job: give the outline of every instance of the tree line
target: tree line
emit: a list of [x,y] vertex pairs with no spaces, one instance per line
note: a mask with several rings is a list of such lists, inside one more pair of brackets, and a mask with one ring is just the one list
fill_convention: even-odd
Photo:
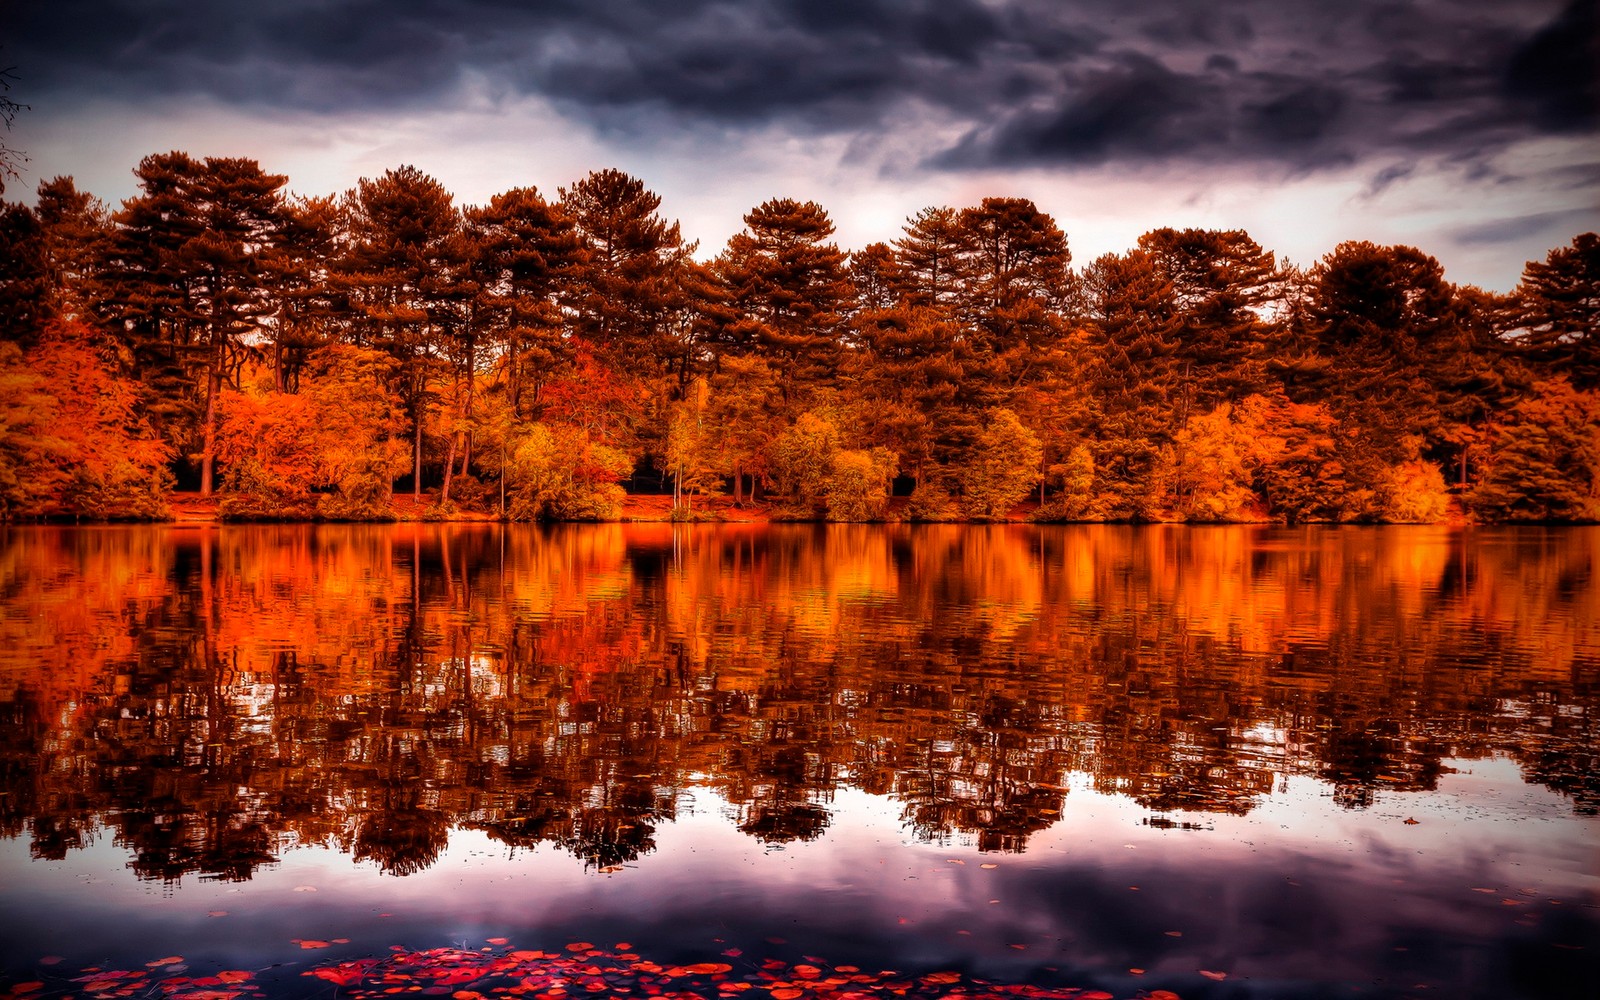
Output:
[[382,518],[397,487],[442,516],[472,508],[523,520],[615,517],[626,490],[671,492],[678,516],[702,516],[710,494],[792,516],[841,520],[999,518],[1033,499],[1032,517],[1049,520],[1593,520],[1600,516],[1600,237],[1588,232],[1526,266],[1520,286],[1505,296],[1448,282],[1437,260],[1415,248],[1346,241],[1309,267],[1288,266],[1242,231],[1157,228],[1128,250],[1075,267],[1058,223],[1026,198],[992,197],[966,208],[930,207],[910,216],[898,238],[845,253],[819,204],[779,197],[754,207],[720,253],[703,258],[641,179],[607,168],[547,195],[526,186],[462,207],[439,181],[410,166],[390,170],[335,197],[296,197],[254,160],[169,153],[145,157],[135,170],[140,192],[113,210],[63,177],[41,183],[34,204],[0,206],[0,517],[163,517],[174,488],[218,494],[224,517]]

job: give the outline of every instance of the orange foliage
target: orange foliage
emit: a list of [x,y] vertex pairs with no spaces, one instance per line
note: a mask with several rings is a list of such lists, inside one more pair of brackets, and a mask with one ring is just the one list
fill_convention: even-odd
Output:
[[95,347],[93,333],[75,320],[59,320],[47,328],[36,346],[25,353],[12,343],[0,344],[0,519],[85,513],[100,517],[159,516],[169,451],[139,415],[140,386],[117,375]]

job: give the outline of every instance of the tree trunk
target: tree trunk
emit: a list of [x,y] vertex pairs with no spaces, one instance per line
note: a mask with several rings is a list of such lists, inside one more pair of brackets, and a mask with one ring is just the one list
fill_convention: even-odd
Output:
[[[473,415],[476,359],[476,335],[468,341],[468,353],[466,369],[466,391],[464,416],[469,428],[463,431],[463,447],[459,475],[463,477],[467,475],[473,447],[473,435],[470,426]],[[474,308],[474,323],[476,323],[476,308]]]
[[451,434],[449,447],[444,464],[444,474],[440,500],[441,505],[449,501],[454,469],[454,460],[457,450],[457,443],[460,436],[459,432]]
[[422,491],[421,483],[422,469],[422,423],[421,404],[420,399],[414,406],[414,439],[413,496],[415,500],[420,502]]
[[275,391],[281,394],[285,391],[285,383],[283,367],[283,349],[282,344],[283,326],[280,312],[280,323],[274,341],[274,367]]
[[221,377],[220,367],[215,358],[207,377],[206,405],[203,430],[203,443],[201,477],[201,496],[212,497],[214,484],[215,449],[217,397],[220,391]]

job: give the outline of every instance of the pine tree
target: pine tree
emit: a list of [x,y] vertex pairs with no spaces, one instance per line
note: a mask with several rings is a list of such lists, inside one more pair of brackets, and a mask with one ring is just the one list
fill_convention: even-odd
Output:
[[466,249],[458,237],[460,221],[451,196],[436,180],[409,166],[401,166],[376,179],[362,179],[344,198],[350,242],[340,264],[340,280],[354,308],[352,332],[357,345],[377,347],[396,359],[400,393],[413,425],[413,496],[420,498],[423,469],[423,422],[432,383],[452,327],[460,323],[461,271]]
[[340,300],[333,270],[338,258],[342,219],[337,199],[330,197],[288,199],[283,205],[277,244],[263,261],[270,306],[261,328],[268,341],[275,388],[280,392],[295,392],[311,353],[340,335],[340,326],[350,319]]
[[89,293],[94,284],[111,230],[110,214],[103,202],[88,193],[78,191],[72,177],[57,177],[39,184],[35,212],[43,232],[47,273],[49,284],[47,309],[51,315],[93,321],[92,300]]
[[897,283],[901,295],[915,304],[933,306],[952,303],[961,285],[967,255],[971,249],[971,234],[963,224],[961,214],[949,207],[928,207],[907,219],[903,236],[893,243],[898,264]]
[[[1070,256],[1065,236],[1050,216],[1038,210],[1032,201],[1019,198],[985,198],[979,206],[964,209],[959,216],[964,254],[957,308],[977,366],[973,371],[988,381],[989,386],[973,386],[973,390],[1001,394],[1035,377],[1040,360],[1050,356],[1049,350],[1064,332],[1059,308],[1066,294]],[[985,395],[985,405],[1004,396]]]
[[566,310],[575,302],[587,256],[576,222],[561,206],[547,202],[534,188],[519,188],[495,195],[487,206],[468,208],[464,214],[474,253],[473,268],[481,288],[482,303],[513,408],[524,413],[526,393],[536,403],[540,386],[569,361],[570,350],[565,335]]
[[574,222],[587,250],[578,278],[573,331],[591,343],[598,355],[609,363],[628,365],[647,364],[658,366],[671,349],[661,342],[664,312],[668,309],[668,263],[685,248],[678,224],[659,216],[660,197],[647,189],[641,181],[613,168],[594,172],[569,188],[560,188],[560,206]]
[[852,303],[853,288],[845,265],[846,255],[827,239],[835,229],[825,210],[815,203],[773,198],[744,215],[746,229],[734,235],[714,266],[727,287],[735,318],[725,334],[734,353],[760,352],[788,374],[782,387],[786,399],[796,403],[810,389],[833,382],[840,365],[842,325]]
[[1124,255],[1104,255],[1087,268],[1083,278],[1090,309],[1088,343],[1093,355],[1085,378],[1092,387],[1092,400],[1085,421],[1109,515],[1117,517],[1153,517],[1160,508],[1159,486],[1151,479],[1162,449],[1189,417],[1180,370],[1173,362],[1183,327],[1171,281],[1159,270],[1151,253],[1137,248]]
[[1268,382],[1263,364],[1264,326],[1260,311],[1273,295],[1278,274],[1273,256],[1242,231],[1156,229],[1140,237],[1138,247],[1150,255],[1155,270],[1168,282],[1173,298],[1172,309],[1181,322],[1171,358],[1192,393],[1192,405],[1203,408],[1259,390]]
[[1600,392],[1579,390],[1564,377],[1537,383],[1530,394],[1501,416],[1493,427],[1485,474],[1471,497],[1474,511],[1493,520],[1600,520]]
[[245,339],[267,308],[264,286],[265,261],[277,237],[284,176],[264,173],[254,160],[239,158],[194,159],[179,151],[145,158],[136,170],[142,194],[125,202],[112,219],[117,230],[106,246],[99,308],[128,347],[137,370],[152,393],[151,410],[167,426],[172,440],[199,447],[201,493],[209,495],[214,485],[217,399],[223,383],[251,349]]
[[1533,362],[1554,375],[1565,374],[1577,389],[1600,388],[1600,235],[1590,232],[1574,237],[1569,246],[1552,249],[1543,262],[1528,261],[1516,294],[1518,307],[1516,319],[1521,331],[1518,341]]

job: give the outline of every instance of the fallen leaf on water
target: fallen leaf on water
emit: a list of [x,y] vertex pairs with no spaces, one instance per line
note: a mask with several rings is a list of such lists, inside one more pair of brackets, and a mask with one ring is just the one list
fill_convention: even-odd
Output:
[[1009,945],[1010,948],[1016,950],[1026,950],[1027,945],[1018,943],[1014,943]]
[[1181,1000],[1177,994],[1167,990],[1154,990],[1147,994],[1147,1000]]
[[1407,825],[1418,825],[1420,821],[1410,817],[1409,817],[1403,821]]
[[475,991],[461,990],[452,994],[453,1000],[484,1000],[484,995]]
[[721,953],[723,956],[735,958],[740,957],[743,953],[741,949],[735,948],[730,948]]
[[1174,930],[1170,931],[1164,932],[1166,936],[1179,937],[1183,936],[1183,932]]
[[212,910],[207,912],[207,917],[216,918],[223,917],[228,915],[228,911],[224,910]]
[[493,945],[503,945],[508,944],[508,939],[504,937],[493,937],[486,939],[487,943]]
[[320,940],[298,940],[297,942],[302,950],[306,950],[321,949],[330,947],[331,942]]
[[985,863],[980,865],[980,868],[988,870],[989,869],[994,869],[998,867],[998,865],[994,863]]
[[307,885],[298,885],[293,888],[293,892],[314,892],[318,891],[315,886]]
[[1129,968],[1128,971],[1130,974],[1137,975],[1143,975],[1147,971],[1142,968],[1138,968]]
[[146,963],[146,968],[151,968],[182,963],[185,960],[180,956],[169,956],[169,957],[158,959],[154,961]]
[[697,975],[714,975],[731,971],[732,966],[724,963],[699,963],[684,967],[687,972]]
[[1228,977],[1226,972],[1206,970],[1198,970],[1201,975],[1209,979],[1216,981],[1223,981]]
[[799,989],[789,988],[772,989],[770,995],[776,1000],[796,1000],[803,995],[803,991]]
[[41,981],[29,981],[31,982],[21,983],[11,987],[10,995],[15,996],[35,991],[43,987],[44,983]]
[[245,970],[227,970],[217,974],[216,978],[222,982],[227,983],[238,983],[247,981],[253,978],[253,973]]
[[946,859],[947,863],[952,864],[965,866],[966,862],[960,859]]
[[593,949],[593,944],[588,942],[574,942],[566,945],[566,950],[576,952],[588,951]]

